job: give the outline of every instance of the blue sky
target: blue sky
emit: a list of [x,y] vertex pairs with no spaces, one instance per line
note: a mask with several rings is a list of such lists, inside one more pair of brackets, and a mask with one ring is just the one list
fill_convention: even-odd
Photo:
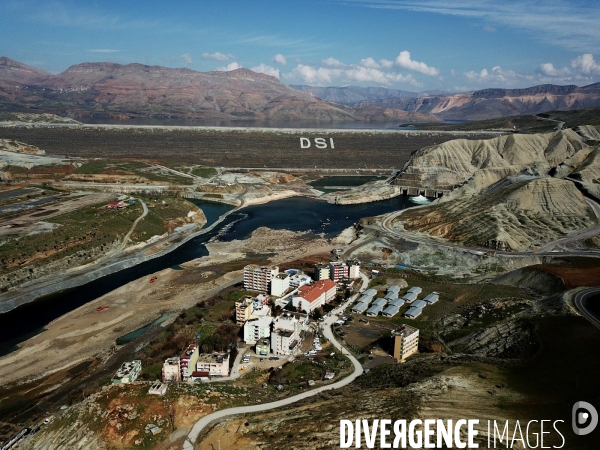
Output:
[[525,87],[543,83],[584,85],[600,81],[600,5],[597,1],[466,0],[459,3],[446,0],[390,0],[220,1],[199,0],[174,2],[128,0],[99,2],[67,0],[3,0],[0,4],[0,55],[56,73],[80,62],[110,61],[125,64],[133,62],[171,67],[187,67],[198,71],[225,70],[242,67],[274,75],[289,84],[382,86],[413,91],[437,89],[456,92],[492,87]]

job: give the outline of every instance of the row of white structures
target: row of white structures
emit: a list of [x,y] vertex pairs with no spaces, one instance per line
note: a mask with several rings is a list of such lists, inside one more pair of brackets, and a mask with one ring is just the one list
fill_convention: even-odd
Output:
[[352,312],[359,314],[366,312],[366,316],[378,316],[380,313],[385,316],[392,317],[396,315],[405,303],[411,304],[411,307],[405,312],[404,316],[411,318],[417,317],[421,314],[424,307],[430,304],[436,303],[439,299],[439,295],[435,292],[431,293],[422,300],[417,300],[418,296],[423,290],[419,287],[411,287],[401,299],[398,295],[400,290],[399,286],[394,285],[389,287],[384,298],[373,299],[377,293],[375,289],[370,289],[364,292],[356,305],[352,308]]

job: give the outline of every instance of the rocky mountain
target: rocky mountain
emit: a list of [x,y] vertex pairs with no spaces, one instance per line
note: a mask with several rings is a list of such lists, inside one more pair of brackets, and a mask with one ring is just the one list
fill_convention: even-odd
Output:
[[455,140],[422,149],[414,153],[397,180],[398,185],[454,190],[429,206],[404,213],[398,219],[397,226],[469,245],[517,251],[534,249],[577,231],[594,225],[595,221],[593,212],[572,180],[577,180],[587,192],[600,198],[600,149],[595,138],[599,131],[596,127],[580,127],[576,130],[568,129],[549,133],[525,135],[507,135],[485,140]]
[[419,96],[419,93],[379,87],[360,87],[356,86],[336,87],[324,87],[304,85],[291,85],[291,87],[299,91],[312,93],[315,96],[327,101],[349,106],[353,105],[364,100],[380,100],[394,98],[414,98]]
[[370,107],[359,113],[354,109],[324,101],[308,93],[295,90],[274,77],[244,69],[225,72],[199,72],[184,68],[176,69],[138,64],[86,63],[75,65],[57,75],[37,70],[3,57],[3,64],[0,68],[0,110],[47,112],[78,118],[94,117],[124,119],[140,117],[169,118],[272,120],[278,121],[303,120],[333,122],[375,120],[388,120],[397,116],[404,121],[422,120],[418,114],[408,114],[402,111],[393,112],[391,108]]
[[385,107],[426,114],[433,114],[444,119],[463,120],[477,120],[525,114],[536,114],[554,110],[576,110],[600,105],[600,82],[583,87],[573,86],[541,85],[523,89],[486,89],[469,93],[406,98],[399,97],[376,99],[367,99],[351,105],[355,108],[363,108],[369,106]]

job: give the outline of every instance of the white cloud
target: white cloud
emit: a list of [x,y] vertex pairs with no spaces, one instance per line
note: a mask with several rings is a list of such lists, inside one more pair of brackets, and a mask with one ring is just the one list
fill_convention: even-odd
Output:
[[235,59],[235,56],[231,54],[224,54],[219,52],[211,53],[213,54],[207,53],[206,52],[202,54],[202,58],[204,59],[218,61],[222,61],[222,62],[231,60]]
[[412,75],[403,76],[402,74],[385,72],[381,70],[373,68],[369,68],[357,65],[351,65],[343,67],[316,67],[302,64],[298,64],[291,72],[283,74],[283,77],[292,81],[300,81],[304,83],[322,85],[326,84],[353,83],[375,83],[381,85],[390,85],[396,83],[408,83],[415,86],[421,86]]
[[496,27],[490,25],[486,25],[482,28],[486,31],[491,32],[495,32],[497,31]]
[[181,58],[179,59],[183,60],[183,61],[185,65],[189,65],[193,63],[193,58],[189,53],[185,53],[179,57]]
[[283,65],[287,65],[287,61],[285,57],[281,54],[276,54],[272,60],[273,61]]
[[101,53],[114,53],[119,52],[122,50],[112,49],[89,49],[88,52]]
[[479,83],[496,84],[507,85],[516,84],[523,81],[532,82],[536,81],[534,77],[530,75],[519,74],[511,70],[504,70],[499,66],[495,66],[489,71],[485,68],[478,72],[471,71],[464,73],[467,79],[473,82]]
[[251,67],[250,70],[260,73],[273,76],[277,78],[280,78],[280,73],[279,69],[261,63],[259,66]]
[[437,68],[429,66],[423,62],[419,62],[411,60],[410,54],[407,50],[401,52],[396,59],[396,65],[402,68],[413,71],[418,72],[430,76],[435,76],[439,75],[439,71]]
[[600,64],[596,63],[594,59],[593,55],[588,53],[579,56],[571,61],[571,67],[579,70],[582,74],[590,76],[600,76]]
[[569,76],[571,72],[568,68],[565,67],[561,69],[556,69],[552,63],[545,63],[540,65],[539,70],[538,70],[540,74],[546,77],[553,78],[560,78]]
[[379,62],[383,68],[388,68],[388,69],[393,67],[394,63],[395,62],[385,59],[381,59]]
[[490,26],[499,26],[527,31],[534,40],[573,50],[587,52],[600,50],[600,10],[595,3],[567,0],[526,1],[520,0],[463,0],[459,2],[450,2],[446,0],[340,0],[346,4],[357,4],[361,6],[378,9],[406,10],[472,18],[484,21]]
[[369,58],[363,59],[361,60],[359,64],[360,65],[367,68],[374,68],[376,69],[381,68],[381,65],[375,61],[372,57],[367,57]]
[[345,64],[338,60],[331,57],[328,58],[323,60],[322,59],[322,64],[331,67],[343,67],[346,65]]
[[230,71],[238,69],[243,67],[237,62],[233,62],[224,67],[219,67],[215,70],[220,71]]

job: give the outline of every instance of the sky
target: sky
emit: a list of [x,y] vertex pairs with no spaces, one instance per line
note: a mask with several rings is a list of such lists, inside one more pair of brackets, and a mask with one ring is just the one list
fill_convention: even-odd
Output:
[[586,85],[600,81],[600,3],[596,0],[465,0],[461,2],[445,0],[290,0],[218,1],[203,0],[168,2],[161,0],[105,0],[101,2],[66,0],[1,0],[0,5],[0,55],[57,74],[72,65],[87,62],[139,63],[177,68],[184,67],[199,71],[230,70],[242,67],[276,76],[284,83],[320,86],[379,86],[410,91],[442,90],[449,92],[462,92],[491,87],[518,88],[548,83]]

